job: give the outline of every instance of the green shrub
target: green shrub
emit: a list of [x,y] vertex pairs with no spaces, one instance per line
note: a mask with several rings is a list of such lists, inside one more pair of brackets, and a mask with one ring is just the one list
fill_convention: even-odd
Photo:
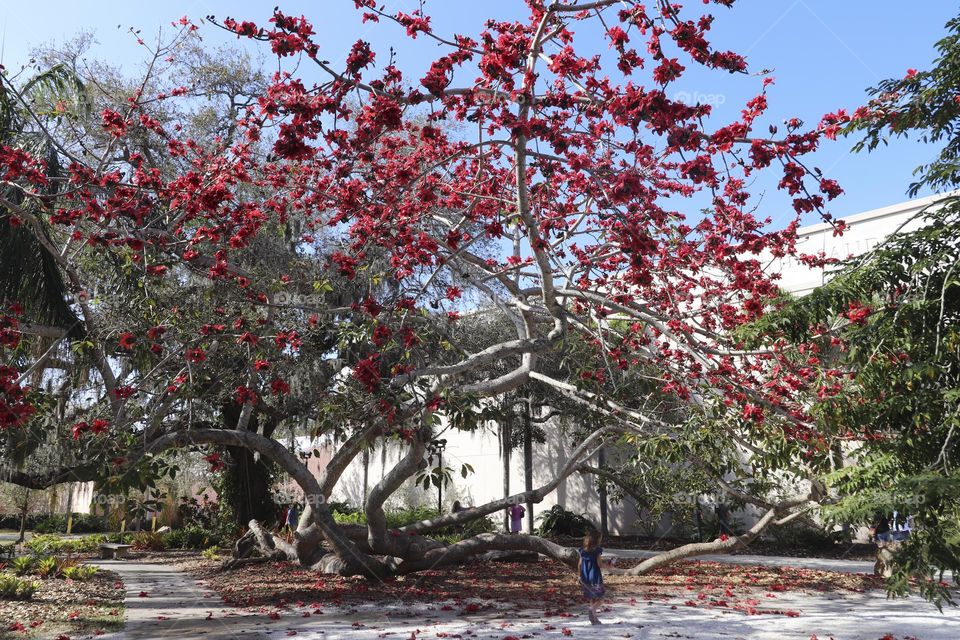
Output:
[[73,566],[64,567],[62,572],[63,578],[80,581],[86,581],[93,577],[98,571],[98,567],[91,565],[77,565]]
[[40,586],[41,582],[37,581],[24,580],[8,573],[0,573],[0,598],[11,600],[26,600],[31,599],[33,595]]
[[107,536],[100,534],[96,534],[73,539],[65,539],[58,535],[52,534],[36,535],[29,541],[24,546],[36,555],[46,555],[62,553],[87,553],[95,551],[99,545],[107,540]]
[[34,558],[30,556],[21,556],[13,559],[11,563],[11,570],[18,576],[23,576],[29,574],[33,568]]
[[217,533],[197,526],[192,526],[173,530],[166,535],[165,540],[168,548],[198,550],[205,549],[211,546],[218,546],[222,541]]
[[[68,518],[65,513],[40,517],[32,523],[28,521],[28,528],[37,533],[59,533],[63,535],[66,531]],[[77,534],[88,533],[100,533],[104,531],[104,523],[103,518],[89,514],[74,513],[72,518],[71,533]]]
[[146,551],[162,551],[166,549],[168,544],[167,540],[164,535],[153,532],[140,532],[133,536],[131,543],[135,550]]
[[215,546],[211,546],[203,551],[201,554],[203,558],[210,560],[217,560],[219,557],[219,549]]
[[335,518],[339,515],[345,516],[360,513],[361,509],[354,507],[348,503],[336,501],[330,501],[326,504]]
[[555,536],[583,536],[588,531],[595,528],[591,522],[583,515],[566,510],[560,505],[554,505],[551,509],[540,514],[536,519],[541,522],[538,530],[540,535]]
[[52,534],[43,534],[34,536],[23,545],[35,555],[47,555],[63,551],[66,541],[58,535]]
[[107,542],[107,536],[103,534],[93,534],[73,540],[67,541],[69,550],[78,553],[90,553],[98,550],[100,544]]
[[842,544],[849,544],[852,540],[852,527],[846,534],[843,530],[830,531],[794,521],[784,526],[770,528],[770,534],[777,545],[783,547],[793,549],[820,550],[827,550]]
[[36,564],[36,574],[43,578],[56,577],[58,574],[58,566],[57,557],[49,556],[38,560]]

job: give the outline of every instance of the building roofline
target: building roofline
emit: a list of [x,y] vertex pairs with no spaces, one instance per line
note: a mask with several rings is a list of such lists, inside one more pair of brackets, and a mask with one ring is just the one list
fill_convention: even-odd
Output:
[[[849,226],[886,217],[904,214],[910,212],[914,213],[938,201],[948,197],[960,195],[960,189],[945,193],[940,193],[879,208],[841,218]],[[798,228],[797,233],[798,237],[817,234],[833,228],[830,223],[817,223]]]

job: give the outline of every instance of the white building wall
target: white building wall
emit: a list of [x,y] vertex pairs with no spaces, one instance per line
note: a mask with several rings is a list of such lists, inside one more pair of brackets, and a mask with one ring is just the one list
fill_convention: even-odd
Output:
[[[445,430],[437,436],[447,440],[447,448],[444,454],[444,465],[453,469],[453,479],[443,492],[442,509],[447,512],[455,499],[467,507],[503,498],[503,465],[498,437],[494,429],[487,428],[473,432]],[[583,514],[599,525],[600,515],[599,496],[592,478],[575,473],[564,480],[539,504],[534,506],[535,516],[558,503],[570,510]],[[569,439],[558,433],[549,433],[545,443],[533,443],[533,486],[537,488],[551,481],[568,460],[570,447],[564,443]],[[364,493],[363,458],[359,455],[348,468],[331,496],[332,500],[343,501],[355,506],[362,505]],[[404,449],[392,442],[384,449],[380,446],[370,452],[366,488],[372,488],[402,457]],[[391,499],[387,507],[397,507],[414,504],[432,507],[437,507],[438,491],[433,487],[429,491],[415,485],[411,478]],[[611,505],[608,515],[610,532],[629,533],[638,518],[632,505]],[[524,491],[523,457],[522,449],[514,449],[511,456],[510,473],[510,494]],[[460,474],[461,466],[466,463],[475,471],[463,479]],[[503,514],[495,514],[490,517],[499,525],[503,522]],[[560,429],[556,424],[546,424],[548,431]]]

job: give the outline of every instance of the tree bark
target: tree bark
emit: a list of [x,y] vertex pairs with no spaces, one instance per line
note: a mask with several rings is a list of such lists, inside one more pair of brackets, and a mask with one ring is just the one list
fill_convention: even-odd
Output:
[[[608,519],[608,499],[606,481],[602,476],[599,481],[598,494],[599,494],[600,524],[600,531],[604,537],[609,534]],[[598,467],[603,470],[606,466],[606,452],[604,447],[600,447],[597,456]]]
[[30,490],[28,489],[25,493],[21,509],[21,513],[19,534],[17,542],[19,545],[25,541],[25,535],[27,520],[29,509],[29,500]]
[[[510,496],[510,487],[511,455],[512,447],[511,428],[509,422],[501,422],[500,426],[502,450],[501,454],[502,468],[502,478],[503,496],[505,500]],[[503,517],[503,529],[505,533],[510,533],[510,517],[509,512],[505,511]]]
[[[524,431],[523,450],[524,472],[524,490],[529,496],[533,490],[532,422],[531,418],[533,397],[528,393],[524,406]],[[534,532],[534,501],[528,500],[526,504],[527,533],[532,536]]]

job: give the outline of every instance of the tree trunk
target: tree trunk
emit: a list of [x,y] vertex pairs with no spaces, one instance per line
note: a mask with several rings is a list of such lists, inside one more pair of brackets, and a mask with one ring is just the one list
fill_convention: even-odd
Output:
[[66,518],[66,534],[69,535],[72,533],[72,522],[73,506],[74,483],[67,483],[66,487],[67,493]]
[[[277,508],[271,488],[271,481],[274,474],[271,462],[267,458],[255,456],[253,451],[245,447],[226,447],[226,451],[232,462],[224,471],[228,485],[234,490],[226,496],[232,510],[234,522],[237,529],[244,529],[251,520],[269,523],[273,522],[277,515]],[[276,421],[254,412],[247,425],[247,430],[271,438],[276,427]],[[242,407],[234,403],[226,403],[222,408],[222,416],[224,427],[230,430],[237,425],[242,413]]]
[[237,528],[243,528],[252,520],[268,523],[275,521],[277,513],[277,506],[273,498],[270,479],[273,475],[271,466],[264,458],[256,459],[253,452],[244,447],[227,447],[226,450],[234,464],[228,465],[224,472],[227,476],[227,481],[234,490],[232,494],[225,496],[229,501]]
[[[501,421],[500,426],[502,450],[501,456],[503,467],[503,494],[504,498],[508,498],[511,494],[510,489],[511,453],[512,445],[510,434],[511,429],[509,423]],[[504,524],[504,531],[510,534],[510,515],[508,509],[504,514],[503,520]]]
[[[524,468],[524,491],[529,494],[533,489],[532,422],[532,396],[528,395],[524,407],[524,437],[523,446]],[[526,504],[527,528],[529,534],[534,535],[534,501],[528,500]]]
[[25,535],[29,506],[29,502],[30,490],[26,490],[21,509],[20,528],[17,543],[23,543],[25,540]]
[[362,455],[363,473],[363,487],[362,498],[364,503],[366,503],[368,493],[369,481],[369,476],[370,454],[369,448],[364,448]]
[[[608,497],[606,480],[598,476],[599,484],[598,490],[600,503],[600,532],[605,537],[609,534],[608,519]],[[605,447],[601,447],[598,452],[598,466],[601,470],[606,468],[606,456]]]

